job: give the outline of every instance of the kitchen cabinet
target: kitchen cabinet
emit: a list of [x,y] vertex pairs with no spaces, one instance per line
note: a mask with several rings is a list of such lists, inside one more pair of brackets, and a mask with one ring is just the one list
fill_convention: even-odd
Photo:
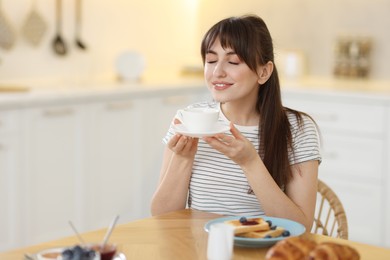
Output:
[[23,171],[21,200],[22,210],[22,223],[24,243],[29,244],[40,242],[63,236],[71,235],[72,231],[68,224],[69,219],[77,223],[81,220],[82,204],[82,199],[78,196],[83,188],[83,174],[82,169],[84,152],[83,141],[85,137],[83,129],[83,109],[76,105],[48,105],[23,109],[23,131],[25,155],[23,162]]
[[17,184],[19,180],[19,176],[20,172],[19,168],[20,152],[19,140],[20,122],[20,112],[16,110],[14,111],[0,111],[0,203],[1,207],[0,222],[0,250],[17,246],[18,242],[21,238],[20,233],[21,230],[19,226],[20,219],[19,209],[18,207],[19,203],[18,196],[21,191]]
[[[4,225],[4,233],[15,233],[8,240],[15,236],[15,245],[19,246],[37,243],[58,237],[70,235],[72,231],[68,224],[69,219],[82,231],[106,227],[115,215],[120,214],[120,222],[125,222],[150,215],[150,200],[157,184],[163,151],[162,139],[176,110],[196,101],[201,101],[207,89],[172,90],[132,95],[112,95],[93,97],[79,100],[70,98],[26,106],[20,111],[21,130],[14,140],[7,137],[5,143],[1,137],[2,146],[7,146],[7,156],[1,151],[1,165],[21,166],[19,178],[14,168],[0,178],[8,188],[1,191],[4,199],[4,205],[10,208],[9,217],[15,225]],[[21,158],[11,160],[16,151],[8,149],[15,142],[20,142]],[[18,183],[18,191],[7,185],[12,182]],[[8,202],[10,198],[18,198],[18,203]],[[12,248],[13,244],[7,243],[4,248]],[[16,226],[18,232],[13,231]]]
[[283,97],[284,105],[296,109],[306,112],[314,118],[319,127],[322,140],[322,154],[323,160],[319,169],[319,177],[328,184],[334,190],[341,200],[346,211],[349,228],[349,239],[377,245],[385,245],[385,233],[383,227],[389,224],[390,220],[385,218],[386,214],[385,209],[388,202],[385,198],[386,190],[385,180],[388,173],[384,167],[385,163],[388,159],[386,141],[390,137],[386,123],[386,105],[377,100],[329,95],[312,93],[292,92],[285,91]]
[[120,214],[119,222],[127,222],[142,217],[140,209],[144,191],[142,184],[143,175],[141,174],[143,149],[147,148],[144,144],[145,137],[144,114],[148,108],[144,106],[148,99],[142,98],[124,98],[91,103],[87,107],[86,129],[87,133],[86,139],[85,182],[82,198],[85,197],[85,206],[84,227],[89,230],[106,227],[115,215]]

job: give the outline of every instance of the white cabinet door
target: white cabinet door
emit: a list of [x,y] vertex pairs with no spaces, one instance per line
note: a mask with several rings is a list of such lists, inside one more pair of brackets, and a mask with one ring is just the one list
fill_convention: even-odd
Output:
[[16,111],[8,111],[6,112],[0,111],[0,203],[1,207],[0,220],[0,251],[7,250],[18,246],[18,242],[21,238],[20,233],[20,220],[18,197],[21,190],[18,185],[20,171],[19,170],[20,161],[19,152],[19,130],[16,126],[19,122],[19,113]]
[[342,181],[332,178],[327,178],[327,176],[323,176],[323,180],[333,189],[342,202],[347,216],[349,232],[349,240],[361,242],[370,244],[383,246],[383,224],[385,221],[383,213],[384,210],[382,206],[383,202],[382,190],[375,185],[368,183],[360,183],[348,181]]
[[375,184],[379,186],[382,184],[383,176],[383,163],[385,160],[385,147],[382,140],[374,138],[363,138],[359,136],[349,135],[350,136],[322,133],[322,151],[323,161],[320,167],[320,177],[323,176],[341,180]]
[[86,229],[93,229],[106,227],[114,216],[120,214],[119,222],[123,223],[141,217],[140,208],[143,192],[141,185],[141,156],[145,138],[142,134],[145,130],[142,124],[142,116],[145,112],[142,107],[145,100],[140,99],[129,99],[115,100],[91,104],[88,106],[87,129],[87,155],[86,166],[85,193],[86,201],[85,208],[86,212],[84,225]]
[[81,170],[83,147],[82,141],[83,137],[83,115],[81,107],[64,105],[65,106],[51,106],[27,109],[24,112],[24,120],[25,154],[26,158],[23,171],[23,209],[22,214],[23,218],[25,243],[29,244],[36,243],[64,236],[73,235],[67,221],[71,220],[77,223],[81,217],[78,212],[82,204],[79,194],[82,187],[80,180],[82,174]]
[[284,101],[285,105],[294,109],[301,110],[307,113],[313,117],[322,130],[331,133],[350,135],[351,133],[365,137],[374,137],[379,136],[383,133],[385,125],[385,106],[378,104],[364,104],[364,102],[359,103],[359,100],[350,101],[335,101],[330,97],[319,94],[315,97],[312,96],[305,98],[305,96],[297,97],[286,95]]
[[388,161],[386,157],[386,146],[384,141],[386,133],[386,106],[378,104],[365,103],[358,99],[354,100],[350,99],[344,101],[339,98],[335,100],[325,95],[284,95],[284,105],[309,113],[313,117],[319,126],[322,138],[322,163],[319,169],[319,177],[331,187],[341,199],[347,214],[349,230],[349,239],[383,246],[385,234],[383,227],[389,224],[389,220],[385,217],[386,211],[384,206],[386,191],[384,162]]
[[382,181],[382,163],[384,160],[384,147],[381,140],[360,138],[353,136],[338,136],[334,134],[328,135],[324,133],[323,140],[323,161],[319,171],[320,173],[319,177],[332,187],[341,200],[345,208],[347,216],[349,228],[349,239],[357,241],[382,245],[383,227],[385,223],[383,203],[384,201],[384,187]]

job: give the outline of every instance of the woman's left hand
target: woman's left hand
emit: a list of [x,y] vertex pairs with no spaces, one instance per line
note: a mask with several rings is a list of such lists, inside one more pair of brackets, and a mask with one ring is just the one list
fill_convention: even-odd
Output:
[[228,135],[224,134],[218,134],[212,137],[204,137],[203,139],[212,147],[220,152],[224,154],[239,165],[242,166],[246,163],[252,160],[258,156],[258,154],[255,148],[251,142],[242,135],[239,131],[234,125],[233,123],[230,123],[230,130],[233,136]]

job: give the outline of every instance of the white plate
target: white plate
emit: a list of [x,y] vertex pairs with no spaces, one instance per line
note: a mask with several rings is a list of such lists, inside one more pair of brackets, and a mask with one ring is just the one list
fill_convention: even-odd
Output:
[[177,124],[173,127],[176,133],[191,137],[201,138],[202,137],[212,136],[217,134],[227,132],[230,130],[230,126],[222,125],[224,124],[217,123],[214,128],[209,131],[203,132],[192,132],[188,130],[184,124]]
[[[62,256],[62,252],[67,249],[66,247],[62,247],[60,248],[51,248],[40,251],[34,255],[29,255],[29,258],[26,257],[25,259],[44,260],[59,260],[63,259]],[[123,253],[119,252],[113,257],[113,260],[126,260],[126,256]],[[94,259],[96,260],[100,259],[100,255],[101,254],[97,253]],[[54,257],[50,257],[50,255],[52,256]]]
[[[271,217],[262,215],[260,216],[249,216],[246,218],[253,218],[260,217],[266,220],[272,221],[272,224],[277,226],[282,227],[290,232],[290,236],[288,237],[294,236],[298,236],[304,233],[306,229],[303,225],[297,222],[290,220],[281,218]],[[273,238],[249,238],[234,236],[234,242],[236,246],[247,247],[254,247],[258,248],[265,247],[269,247],[277,242],[286,238],[282,236]],[[210,221],[205,224],[204,228],[206,232],[209,232],[210,226],[216,223],[224,223],[225,221],[238,219],[243,216],[233,216],[231,217],[224,217],[215,219]]]
[[[59,258],[61,258],[61,253],[67,248],[50,248],[41,251],[36,254],[35,259],[38,260],[55,260]],[[52,256],[54,257],[49,257]],[[58,256],[60,257],[57,257]]]

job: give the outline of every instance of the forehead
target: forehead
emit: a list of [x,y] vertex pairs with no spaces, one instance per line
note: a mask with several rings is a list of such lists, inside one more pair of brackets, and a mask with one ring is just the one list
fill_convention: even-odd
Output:
[[236,54],[234,49],[230,46],[229,45],[223,46],[220,41],[219,38],[216,38],[214,42],[209,46],[209,48],[206,53],[213,53],[218,49],[224,50],[223,51],[223,52],[227,52],[229,54]]

